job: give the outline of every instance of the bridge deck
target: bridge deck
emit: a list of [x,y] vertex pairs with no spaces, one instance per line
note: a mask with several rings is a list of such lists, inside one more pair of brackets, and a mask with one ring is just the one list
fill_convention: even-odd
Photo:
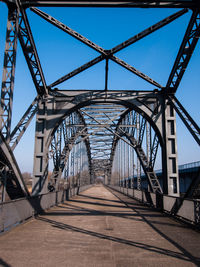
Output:
[[[0,236],[0,266],[10,266],[14,267],[33,266],[88,266],[167,266],[200,266],[200,233],[188,228],[184,225],[177,222],[171,219],[166,216],[141,205],[128,197],[114,191],[113,194],[105,188],[101,186],[96,186],[87,190],[69,201],[49,210],[46,214],[40,216]],[[128,206],[119,200],[128,201]]]

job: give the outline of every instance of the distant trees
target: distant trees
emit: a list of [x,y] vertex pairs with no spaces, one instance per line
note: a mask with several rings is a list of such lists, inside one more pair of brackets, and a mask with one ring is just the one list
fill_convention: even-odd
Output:
[[23,172],[25,173],[22,173],[23,178],[26,185],[30,193],[31,193],[32,187],[32,178],[33,178],[31,173],[27,172]]

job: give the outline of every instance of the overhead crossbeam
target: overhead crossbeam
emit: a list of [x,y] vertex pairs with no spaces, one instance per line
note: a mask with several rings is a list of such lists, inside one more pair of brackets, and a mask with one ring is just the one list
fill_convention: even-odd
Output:
[[89,40],[82,35],[72,29],[48,14],[36,8],[31,8],[31,12],[32,11],[44,19],[48,22],[60,29],[66,33],[67,33],[78,40],[90,47],[97,51],[98,52],[102,53],[102,54],[106,55],[106,53],[104,49],[93,42]]
[[[197,0],[165,0],[143,1],[139,0],[127,1],[101,1],[97,0],[93,1],[78,1],[70,0],[72,1],[61,0],[57,1],[53,0],[39,0],[35,1],[31,0],[21,0],[22,4],[25,8],[28,7],[34,6],[53,7],[106,7],[135,8],[191,8],[200,7],[199,1]],[[3,0],[4,2],[13,3],[13,0]]]
[[[132,66],[120,59],[113,55],[114,53],[118,52],[123,49],[141,39],[173,21],[187,12],[187,9],[184,9],[164,19],[131,38],[110,50],[105,50],[101,47],[97,45],[80,34],[70,28],[61,22],[44,12],[36,8],[31,8],[32,11],[38,15],[58,28],[71,35],[72,36],[101,54],[101,56],[96,58],[73,71],[66,75],[62,77],[53,83],[48,86],[51,87],[55,86],[65,81],[86,69],[96,64],[104,59],[110,59],[131,72],[150,83],[159,88],[163,88],[160,84],[155,81]],[[107,75],[106,76],[106,81],[105,90],[107,90]],[[107,74],[107,69],[105,73]]]
[[[146,75],[137,70],[133,67],[123,61],[122,60],[112,56],[109,51],[105,50],[91,41],[62,23],[51,16],[42,11],[35,8],[30,9],[44,19],[54,25],[58,28],[69,34],[83,43],[87,45],[102,54],[101,60],[100,59],[99,57],[85,64],[76,70],[71,73],[70,73],[59,79],[59,81],[65,81],[70,78],[74,76],[73,74],[75,73],[79,73],[87,68],[99,62],[104,59],[105,58],[109,58],[112,60],[138,76],[157,87],[161,88],[162,86],[155,82],[150,78]],[[58,81],[56,81],[52,84],[48,86],[50,87],[54,84],[54,86],[58,84]]]
[[26,13],[24,9],[21,5],[21,4],[20,0],[16,0],[17,5],[19,10],[20,10],[19,23],[19,30],[18,35],[19,39],[25,58],[35,86],[37,91],[40,96],[49,94],[48,93],[48,91],[47,87],[42,68],[40,62],[38,54],[36,48],[31,30]]
[[165,90],[169,93],[175,93],[179,85],[187,67],[197,43],[199,38],[200,38],[200,11],[196,9],[193,13],[189,23],[185,34],[181,45],[177,56],[175,61],[167,83],[166,88]]
[[62,83],[67,80],[73,77],[87,69],[102,61],[105,57],[101,55],[101,56],[98,57],[86,63],[80,67],[65,75],[60,78],[56,81],[49,85],[50,88],[54,87],[59,84]]

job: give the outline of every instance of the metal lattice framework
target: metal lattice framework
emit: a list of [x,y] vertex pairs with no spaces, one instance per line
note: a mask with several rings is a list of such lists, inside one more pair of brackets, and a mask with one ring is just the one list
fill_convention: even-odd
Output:
[[[138,178],[138,189],[140,189],[141,179],[141,166],[146,175],[152,191],[174,195],[179,195],[176,138],[176,113],[178,114],[198,144],[200,144],[200,130],[198,126],[174,95],[178,88],[197,44],[200,34],[200,2],[195,0],[147,1],[53,1],[5,0],[8,7],[8,16],[1,97],[1,140],[0,144],[1,168],[1,184],[11,198],[29,195],[13,152],[36,113],[36,120],[33,194],[39,194],[47,191],[48,162],[50,153],[53,160],[54,168],[51,180],[58,182],[64,170],[65,175],[69,177],[69,156],[73,166],[76,159],[75,147],[79,144],[84,143],[86,148],[90,174],[93,178],[103,174],[107,177],[107,183],[111,178],[111,168],[115,158],[122,159],[122,154],[130,156],[130,148],[135,150],[138,158],[137,170]],[[116,7],[121,8],[125,7],[134,8],[179,8],[180,10],[109,50],[103,48],[83,36],[55,18],[41,10],[37,7]],[[99,56],[61,77],[47,86],[26,11],[29,9],[54,26],[98,52]],[[115,54],[167,25],[187,13],[189,8],[193,11],[168,80],[166,86],[162,85],[133,66],[118,58]],[[36,97],[11,133],[12,109],[16,58],[17,44],[18,38],[37,93]],[[105,88],[101,91],[67,91],[55,89],[56,86],[100,62],[105,60]],[[155,91],[128,91],[120,92],[108,90],[108,73],[110,60],[116,63],[155,87]],[[161,147],[161,156],[163,171],[163,190],[160,185],[153,169],[156,161],[159,143]],[[199,185],[199,175],[193,182],[190,190],[194,191]],[[190,191],[186,193],[192,195]]]
[[[124,153],[118,150],[117,146],[121,136],[125,136],[127,141],[128,138],[130,142],[125,142],[134,149],[140,162],[137,165],[137,188],[141,190],[141,182],[140,178],[141,174],[140,167],[141,165],[148,179],[148,182],[153,192],[157,192],[162,193],[162,189],[153,168],[155,164],[156,155],[158,150],[159,142],[158,137],[151,127],[148,128],[146,119],[136,112],[132,111],[127,114],[128,110],[125,115],[121,117],[120,122],[119,120],[116,131],[120,134],[117,136],[115,136],[112,147],[111,161],[113,165],[114,155],[116,155],[115,150],[119,153]],[[147,155],[151,153],[152,156],[152,150],[154,150],[154,157],[148,157]],[[154,148],[155,144],[155,139],[158,140],[156,144],[156,148]],[[146,141],[144,136],[146,130]],[[132,167],[133,169],[134,162],[132,162]],[[123,179],[129,177],[122,177]],[[119,124],[123,124],[123,128],[121,125]]]
[[[91,153],[90,144],[88,140],[88,136],[86,124],[82,115],[78,112],[73,112],[59,125],[52,138],[50,149],[50,156],[53,160],[53,167],[54,165],[53,172],[51,178],[55,183],[56,187],[61,179],[61,176],[65,168],[67,161],[69,160],[70,152],[74,153],[72,148],[79,143],[83,142],[86,148],[87,155],[88,161],[88,165],[89,173],[91,173]],[[81,136],[83,138],[80,140]]]

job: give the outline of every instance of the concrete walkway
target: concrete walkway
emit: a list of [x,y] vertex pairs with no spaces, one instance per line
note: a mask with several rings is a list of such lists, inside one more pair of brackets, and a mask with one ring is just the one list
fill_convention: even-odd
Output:
[[[112,192],[101,186],[96,186],[89,189],[67,202],[49,210],[45,215],[42,215],[0,236],[0,266],[25,267],[55,266],[88,267],[92,266],[97,267],[103,266],[107,267],[148,266],[200,266],[200,233],[196,232],[161,214],[139,204],[135,201],[114,191]],[[128,206],[118,199],[128,202]]]

